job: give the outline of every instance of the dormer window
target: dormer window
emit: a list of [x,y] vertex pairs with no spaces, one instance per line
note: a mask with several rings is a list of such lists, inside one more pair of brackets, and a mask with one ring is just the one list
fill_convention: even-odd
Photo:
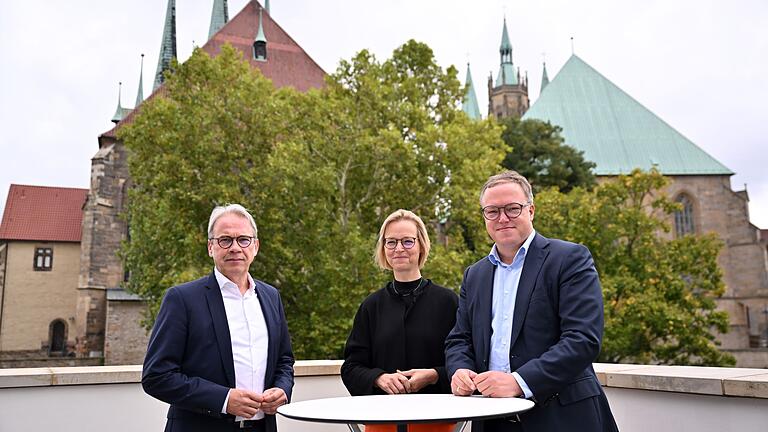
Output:
[[267,55],[266,42],[258,40],[253,42],[253,51],[254,59],[258,61],[266,61]]

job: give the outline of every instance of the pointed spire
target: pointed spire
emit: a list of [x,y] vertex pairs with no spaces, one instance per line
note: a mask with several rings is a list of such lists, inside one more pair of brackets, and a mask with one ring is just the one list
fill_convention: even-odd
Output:
[[153,88],[156,89],[164,82],[164,72],[169,70],[173,59],[177,57],[176,40],[175,0],[168,0],[168,3],[162,40],[161,45],[156,75]]
[[116,124],[120,122],[123,119],[124,115],[124,109],[121,105],[121,90],[122,82],[119,82],[119,87],[118,102],[116,110],[111,120],[112,122]]
[[510,42],[506,22],[506,18],[504,18],[502,36],[500,48],[500,68],[495,85],[497,87],[503,85],[517,85],[519,82],[519,78],[515,71],[512,59],[512,46]]
[[270,8],[270,2],[269,0],[265,0],[265,8],[268,14],[271,15]]
[[144,99],[143,94],[143,66],[144,54],[141,54],[140,80],[139,81],[138,90],[134,108],[138,107]]
[[481,116],[478,104],[470,69],[470,64],[467,62],[467,67],[465,87],[465,93],[462,104],[462,110],[466,113],[468,117],[474,120],[480,120]]
[[262,16],[263,8],[259,8],[259,19],[258,30],[257,35],[253,43],[253,54],[255,60],[263,61],[267,61],[267,39],[266,39],[263,27],[263,18]]
[[506,23],[506,18],[504,18],[503,25],[503,30],[500,48],[500,51],[510,50],[511,52],[512,46],[510,42]]
[[214,35],[217,32],[228,22],[228,9],[227,0],[214,0],[213,7],[210,24],[209,31],[208,39],[210,40]]
[[540,93],[544,91],[545,87],[549,84],[549,79],[546,67],[546,62],[543,62],[543,70],[541,84]]

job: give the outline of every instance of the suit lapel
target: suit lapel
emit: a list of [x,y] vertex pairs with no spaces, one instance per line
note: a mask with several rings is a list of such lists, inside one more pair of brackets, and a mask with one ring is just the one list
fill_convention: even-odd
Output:
[[528,251],[527,251],[521,276],[519,281],[515,303],[510,348],[514,345],[520,333],[525,318],[532,293],[535,287],[535,284],[544,262],[549,252],[548,248],[549,240],[537,233],[532,241]]
[[490,358],[490,350],[492,307],[492,298],[494,283],[494,278],[495,266],[486,258],[481,263],[478,273],[479,273],[476,286],[477,298],[477,310],[474,314],[474,319],[479,321],[472,326],[478,330],[477,338],[473,336],[474,341],[479,341],[478,348],[478,355],[479,353],[487,369]]
[[226,313],[220,288],[213,272],[206,283],[206,298],[218,345],[221,359],[228,382],[228,386],[235,387],[235,376],[233,355],[229,328]]

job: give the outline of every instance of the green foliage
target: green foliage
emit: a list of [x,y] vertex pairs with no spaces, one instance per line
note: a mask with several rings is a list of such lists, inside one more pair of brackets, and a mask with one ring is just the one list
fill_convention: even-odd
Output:
[[566,193],[576,187],[591,189],[595,184],[595,178],[592,170],[595,166],[594,162],[586,161],[583,157],[583,152],[566,145],[560,133],[562,129],[558,126],[535,119],[521,120],[511,117],[500,121],[504,127],[502,138],[511,148],[503,163],[504,167],[518,172],[527,178],[536,192],[549,187],[556,187]]
[[[462,96],[455,68],[440,69],[427,45],[411,41],[396,49],[391,59],[380,62],[365,50],[341,64],[322,90],[299,93],[290,89],[275,90],[270,82],[242,61],[240,54],[228,45],[213,59],[199,49],[167,79],[164,96],[147,101],[133,123],[119,133],[129,150],[129,168],[134,182],[127,205],[132,237],[122,252],[131,275],[128,288],[148,299],[154,313],[167,287],[208,274],[213,266],[205,248],[207,218],[213,206],[229,202],[241,203],[251,210],[259,226],[260,250],[251,270],[259,278],[278,287],[283,298],[297,358],[339,358],[357,308],[363,298],[392,276],[376,268],[372,258],[378,228],[386,215],[399,208],[412,209],[429,225],[435,250],[423,273],[438,283],[458,288],[463,267],[476,258],[468,244],[488,244],[481,219],[477,217],[477,189],[488,176],[498,171],[507,148],[499,139],[500,129],[491,122],[473,122],[457,109]],[[439,226],[445,241],[436,241]]]
[[726,312],[716,311],[714,299],[725,292],[721,272],[716,262],[722,244],[713,234],[698,237],[688,236],[670,240],[666,220],[678,206],[658,192],[667,184],[665,178],[655,171],[648,173],[635,171],[630,175],[602,183],[592,192],[577,188],[567,195],[550,188],[537,195],[536,227],[545,235],[581,243],[587,246],[593,254],[603,287],[605,306],[605,331],[600,361],[613,362],[707,365],[718,366],[735,364],[733,357],[718,350],[712,331],[728,332],[728,318]]

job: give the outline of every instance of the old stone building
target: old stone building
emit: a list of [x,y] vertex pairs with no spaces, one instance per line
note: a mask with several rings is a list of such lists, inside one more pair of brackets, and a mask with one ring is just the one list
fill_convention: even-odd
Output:
[[[77,355],[83,358],[103,358],[105,364],[134,364],[142,362],[148,336],[139,323],[144,306],[140,299],[121,290],[122,283],[129,276],[125,271],[118,253],[121,242],[129,236],[129,228],[122,216],[130,183],[126,148],[117,137],[118,128],[132,121],[138,110],[125,109],[118,100],[118,106],[114,117],[115,127],[98,137],[98,150],[92,160],[90,188],[84,210],[83,231],[77,301]],[[226,2],[214,1],[208,40],[201,49],[213,56],[217,55],[224,44],[228,43],[242,52],[244,58],[278,87],[290,86],[302,91],[323,86],[325,73],[293,39],[272,19],[269,10],[256,1],[249,2],[233,19],[229,21]],[[161,49],[152,97],[162,97],[164,73],[176,55],[176,1],[169,0],[166,15]],[[136,105],[140,104],[143,98],[139,94]]]
[[82,208],[88,190],[84,189],[19,185],[11,184],[0,229],[0,367],[85,365],[91,361],[74,358],[76,327],[75,321],[81,234]]
[[718,301],[719,308],[728,312],[730,317],[730,332],[719,336],[722,348],[734,354],[740,367],[768,367],[768,281],[768,257],[766,240],[749,219],[747,190],[733,191],[729,180],[734,173],[630,96],[577,56],[573,54],[550,83],[545,65],[542,74],[542,89],[539,98],[528,108],[527,81],[520,82],[514,91],[520,93],[519,104],[511,109],[507,103],[498,103],[500,94],[506,90],[502,78],[513,61],[505,22],[502,35],[500,72],[494,88],[489,82],[489,117],[502,118],[512,115],[524,119],[539,119],[560,126],[566,144],[584,152],[584,158],[596,163],[595,172],[599,179],[629,173],[635,168],[657,169],[672,180],[665,193],[683,205],[683,210],[676,213],[670,222],[674,229],[670,235],[678,236],[716,232],[725,245],[719,257],[719,265],[723,269],[726,292]]

